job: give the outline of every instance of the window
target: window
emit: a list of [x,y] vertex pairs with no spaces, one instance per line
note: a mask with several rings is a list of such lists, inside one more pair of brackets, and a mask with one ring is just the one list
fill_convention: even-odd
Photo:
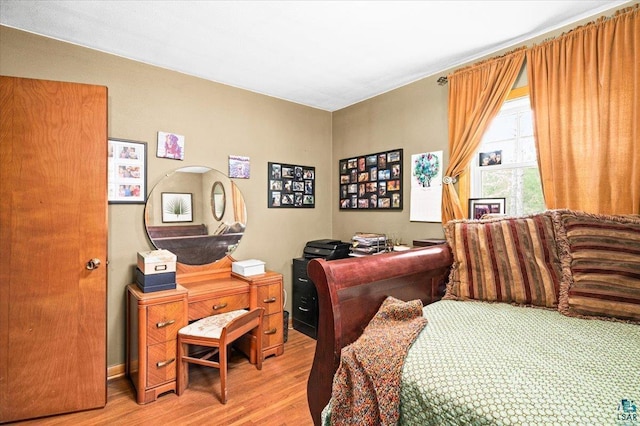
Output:
[[471,164],[471,198],[506,198],[506,214],[514,216],[526,215],[544,211],[545,207],[538,167],[533,132],[532,113],[528,96],[526,96],[507,101],[483,137],[480,147]]

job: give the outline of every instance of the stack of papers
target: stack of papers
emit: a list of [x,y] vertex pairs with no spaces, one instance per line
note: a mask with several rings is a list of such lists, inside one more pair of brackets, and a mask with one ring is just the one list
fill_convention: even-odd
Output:
[[351,254],[356,256],[361,255],[367,255],[385,252],[387,247],[387,240],[385,234],[365,233],[356,233],[352,238]]

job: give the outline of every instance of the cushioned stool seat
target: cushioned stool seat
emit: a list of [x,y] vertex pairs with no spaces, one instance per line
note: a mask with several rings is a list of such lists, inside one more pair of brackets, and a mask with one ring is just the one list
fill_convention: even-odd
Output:
[[[220,372],[221,392],[221,402],[226,403],[227,397],[226,390],[227,368],[227,346],[234,341],[257,327],[258,331],[255,335],[251,335],[252,342],[251,347],[255,352],[256,368],[261,371],[263,358],[262,351],[262,321],[264,308],[257,308],[250,311],[244,310],[238,310],[203,318],[180,329],[178,333],[178,353],[177,392],[180,396],[188,385],[189,376],[187,364],[192,363],[218,368]],[[195,345],[209,347],[215,349],[200,356],[189,355],[189,345]],[[215,353],[219,353],[218,362],[209,360]]]

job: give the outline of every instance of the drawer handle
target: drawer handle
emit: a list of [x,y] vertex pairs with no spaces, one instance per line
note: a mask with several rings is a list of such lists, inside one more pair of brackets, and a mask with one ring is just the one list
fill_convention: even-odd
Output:
[[311,309],[300,307],[298,307],[298,309],[304,312],[309,312],[310,310]]
[[298,277],[298,280],[306,283],[307,281],[308,283],[308,280],[303,278]]
[[263,303],[272,303],[276,301],[277,299],[276,297],[273,297],[265,299],[264,298]]
[[267,335],[272,335],[276,333],[277,332],[277,328],[274,328],[264,331],[264,334]]
[[171,325],[175,323],[175,320],[170,320],[168,321],[160,322],[156,324],[157,329],[158,328],[162,328]]
[[166,366],[174,362],[175,360],[175,358],[173,358],[166,361],[160,362],[159,362],[156,364],[158,368],[161,368]]
[[222,309],[226,307],[227,307],[228,303],[226,302],[216,305],[213,305],[213,310],[217,310]]

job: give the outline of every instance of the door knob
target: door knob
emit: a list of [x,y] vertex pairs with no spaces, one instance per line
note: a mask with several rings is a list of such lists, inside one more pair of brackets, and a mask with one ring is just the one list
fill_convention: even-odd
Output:
[[100,265],[101,263],[100,259],[96,258],[92,258],[94,259],[90,259],[86,264],[86,269],[91,270],[97,269]]

